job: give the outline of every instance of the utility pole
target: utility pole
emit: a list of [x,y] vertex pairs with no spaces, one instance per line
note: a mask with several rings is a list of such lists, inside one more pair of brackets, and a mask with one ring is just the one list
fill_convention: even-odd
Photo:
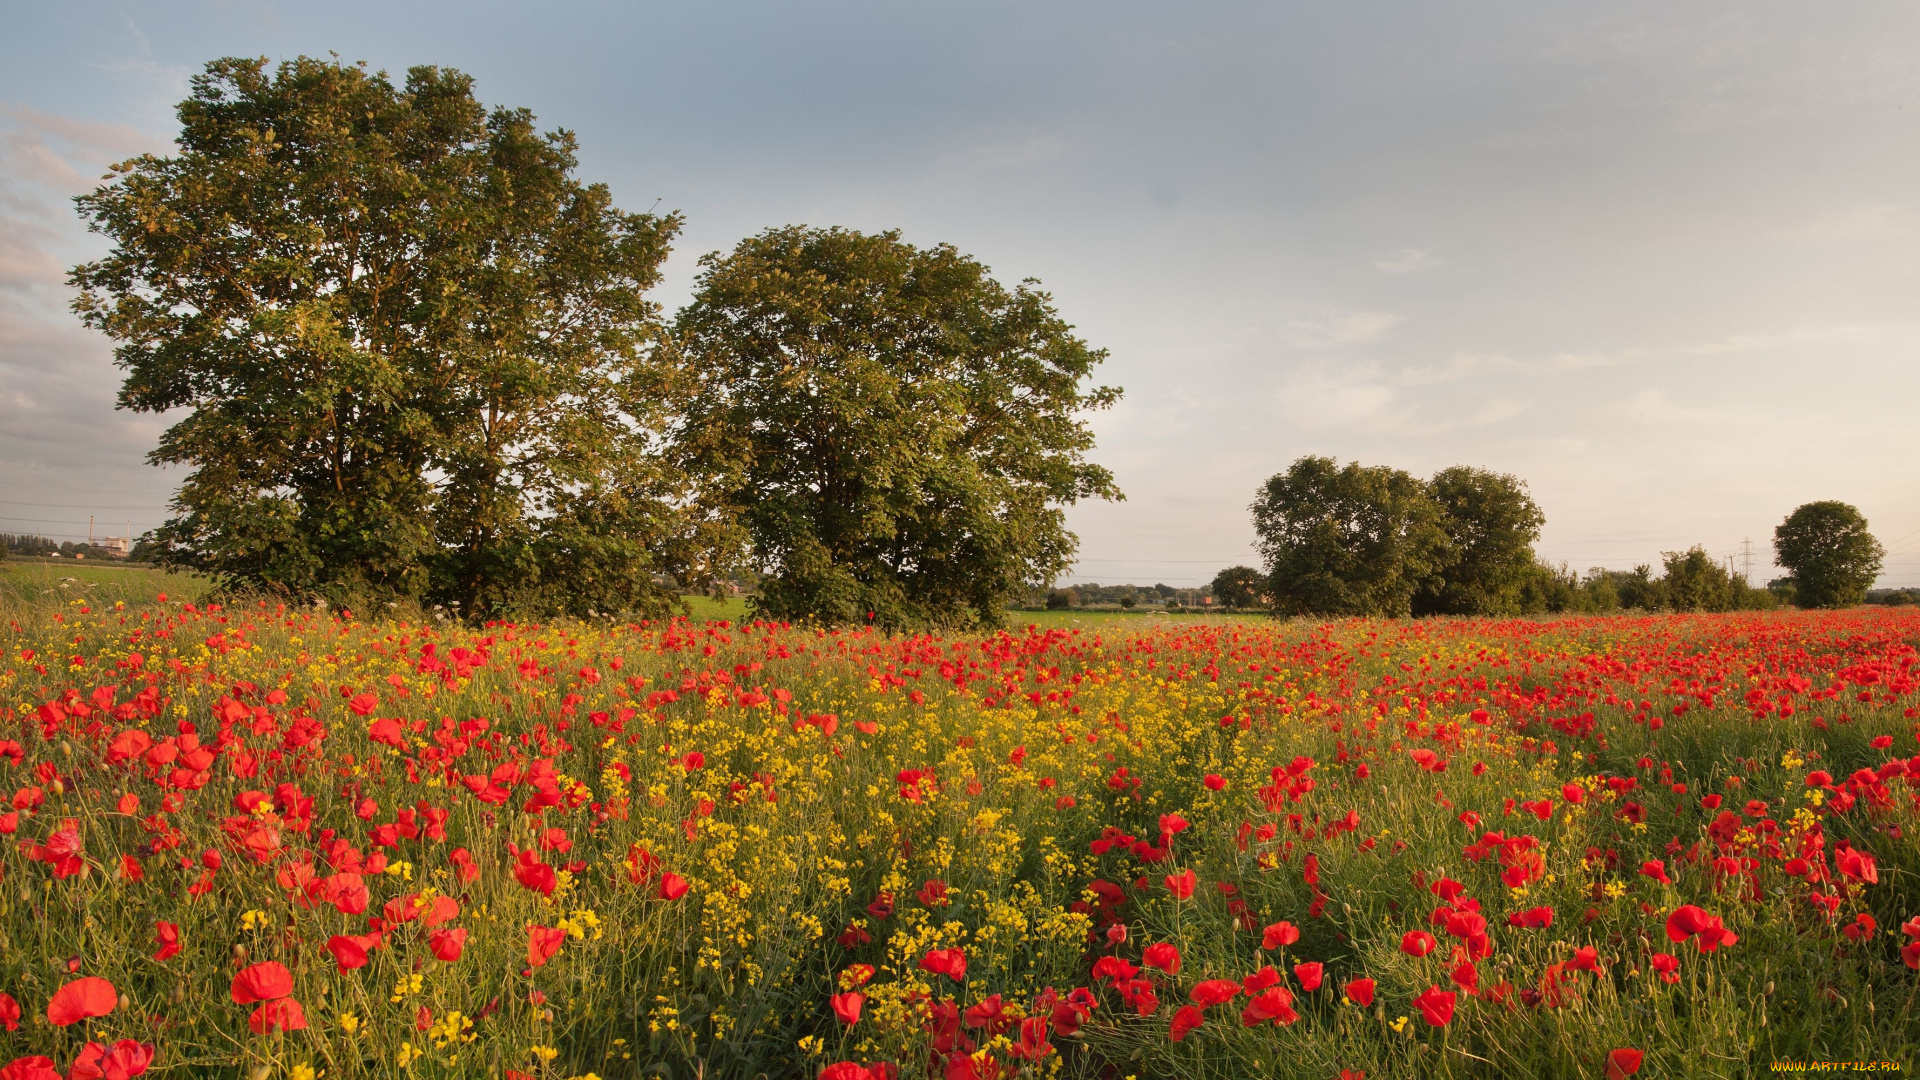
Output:
[[90,549],[94,543],[94,515],[90,515],[89,520],[88,545]]
[[1743,538],[1742,547],[1743,575],[1750,585],[1752,581],[1752,563],[1753,557],[1752,542],[1750,538]]

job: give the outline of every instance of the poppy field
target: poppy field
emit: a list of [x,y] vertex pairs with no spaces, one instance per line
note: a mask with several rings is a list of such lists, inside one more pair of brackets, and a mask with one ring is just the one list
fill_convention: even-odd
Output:
[[58,598],[0,612],[0,1079],[158,1076],[294,1077],[738,1078],[1743,1076],[1809,1058],[1914,1069],[1920,1044],[1920,615],[1894,610],[1514,621],[1182,622],[928,637],[723,621],[478,626],[165,598],[153,603]]

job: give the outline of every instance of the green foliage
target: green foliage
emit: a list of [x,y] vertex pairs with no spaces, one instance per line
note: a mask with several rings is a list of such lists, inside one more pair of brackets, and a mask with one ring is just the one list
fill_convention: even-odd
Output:
[[686,537],[678,483],[650,452],[666,387],[646,352],[659,320],[643,294],[655,282],[680,219],[619,212],[606,189],[574,181],[575,141],[567,132],[540,134],[526,110],[484,109],[465,74],[423,66],[409,71],[404,87],[358,67],[300,57],[269,73],[265,59],[213,61],[180,107],[179,154],[141,157],[115,167],[111,181],[77,202],[90,227],[114,243],[109,255],[73,270],[82,320],[116,339],[123,409],[190,412],[163,435],[151,461],[192,466],[156,539],[168,564],[206,571],[224,583],[334,599],[404,599],[462,605],[468,614],[666,607],[652,575],[674,569],[666,552]]
[[1818,501],[1799,506],[1775,530],[1774,546],[1778,563],[1789,570],[1793,589],[1793,602],[1800,607],[1833,608],[1864,603],[1866,591],[1880,573],[1885,551],[1868,530],[1868,523],[1856,508],[1838,501]]
[[896,234],[789,227],[750,237],[729,254],[707,256],[695,299],[678,317],[675,346],[692,389],[681,447],[687,466],[706,478],[713,502],[742,522],[754,568],[769,575],[754,608],[771,618],[878,622],[884,625],[994,624],[1007,598],[1069,566],[1075,545],[1060,508],[1083,498],[1119,498],[1109,471],[1085,460],[1094,438],[1080,414],[1112,404],[1119,391],[1082,386],[1106,355],[1073,335],[1046,295],[1028,282],[1010,290],[990,279],[986,267],[946,245],[918,250]]
[[1253,568],[1245,566],[1235,566],[1220,571],[1211,582],[1212,595],[1219,604],[1228,609],[1248,610],[1261,606],[1268,585],[1265,575]]
[[1276,615],[1407,616],[1414,596],[1440,572],[1449,554],[1443,514],[1423,482],[1400,470],[1351,462],[1343,468],[1331,457],[1306,456],[1267,482],[1252,508],[1255,527],[1267,565]]
[[1532,548],[1546,519],[1529,494],[1525,482],[1513,476],[1458,465],[1438,472],[1429,483],[1430,494],[1442,513],[1441,526],[1449,540],[1440,572],[1414,597],[1414,614],[1503,614],[1524,610],[1522,590],[1542,583]]
[[1050,589],[1046,595],[1045,606],[1047,610],[1062,610],[1069,609],[1077,605],[1079,601],[1078,594],[1072,589]]
[[1725,567],[1713,558],[1701,546],[1697,545],[1685,552],[1663,552],[1664,600],[1673,610],[1682,612],[1727,611],[1734,606],[1733,577]]

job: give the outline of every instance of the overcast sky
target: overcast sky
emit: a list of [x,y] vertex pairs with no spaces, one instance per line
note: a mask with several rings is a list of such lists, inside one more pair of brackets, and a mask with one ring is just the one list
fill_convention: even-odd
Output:
[[849,4],[770,3],[433,5],[402,3],[7,3],[0,45],[0,530],[62,535],[151,529],[175,480],[142,460],[169,419],[115,412],[110,347],[69,315],[63,268],[98,251],[67,202],[117,159],[169,146],[189,77],[218,55],[338,55],[394,72],[429,63],[468,71],[486,103],[527,107],[580,135],[583,179],[608,182],[624,208],[682,210],[688,221],[659,298],[672,310],[685,298],[699,256],[774,224],[899,228],[912,243],[952,242],[1008,281],[1038,277],[1085,338],[1112,351],[1101,380],[1126,388],[1124,404],[1096,419],[1098,451],[1129,497],[1069,512],[1085,556],[1070,581],[1200,584],[1226,564],[1254,561],[1248,505],[1261,481],[1308,452],[1428,473],[1459,462],[1521,475],[1548,516],[1539,554],[1576,566],[1630,567],[1697,543],[1722,556],[1753,540],[1755,579],[1771,577],[1770,530],[1800,502],[1833,497],[1860,506],[1891,553],[1883,584],[1920,585],[1920,4],[1833,3]]

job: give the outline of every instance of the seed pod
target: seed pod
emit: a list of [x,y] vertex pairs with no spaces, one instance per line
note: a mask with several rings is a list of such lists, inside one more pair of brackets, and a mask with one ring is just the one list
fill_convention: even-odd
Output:
[[244,943],[236,943],[233,947],[233,958],[236,964],[244,964],[248,956],[248,952]]

